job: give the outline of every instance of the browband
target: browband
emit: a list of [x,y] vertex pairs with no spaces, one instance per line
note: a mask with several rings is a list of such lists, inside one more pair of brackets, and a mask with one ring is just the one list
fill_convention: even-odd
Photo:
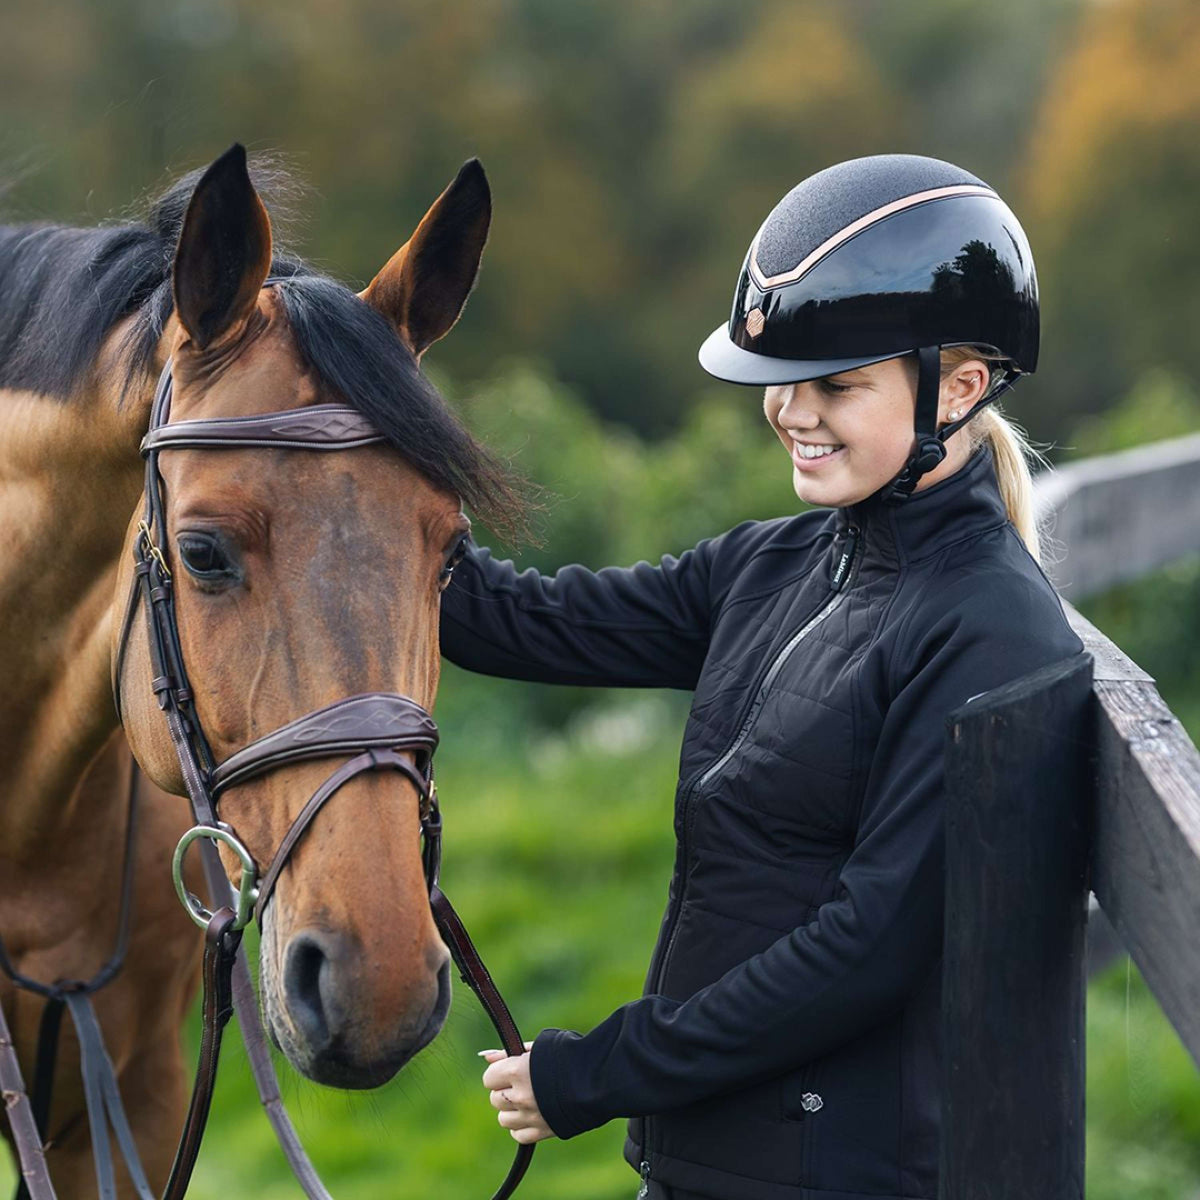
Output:
[[186,420],[151,428],[141,441],[141,454],[166,448],[219,448],[223,446],[298,448],[321,450],[347,449],[385,441],[385,437],[364,414],[349,406],[326,404],[300,409],[250,416]]

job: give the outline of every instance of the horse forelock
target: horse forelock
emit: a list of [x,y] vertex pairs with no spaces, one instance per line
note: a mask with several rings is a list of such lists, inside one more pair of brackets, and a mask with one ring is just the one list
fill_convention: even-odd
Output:
[[[188,202],[203,171],[186,173],[153,201],[141,220],[89,229],[50,224],[0,225],[0,387],[36,393],[51,402],[68,403],[79,396],[107,338],[123,322],[117,354],[121,366],[112,379],[114,404],[121,405],[132,395],[145,396],[157,373],[163,337],[173,312],[172,264]],[[395,327],[345,285],[316,270],[276,240],[271,265],[300,354],[335,400],[355,407],[374,422],[395,449],[436,486],[455,493],[497,531],[515,537],[528,532],[520,478],[468,433],[422,372]],[[263,155],[251,162],[251,179],[273,209],[290,209],[298,184],[272,155]]]

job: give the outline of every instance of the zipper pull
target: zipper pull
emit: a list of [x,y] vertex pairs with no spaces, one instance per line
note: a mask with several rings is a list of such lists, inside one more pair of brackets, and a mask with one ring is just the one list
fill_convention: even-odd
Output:
[[640,1165],[640,1171],[641,1185],[635,1200],[647,1200],[649,1193],[648,1189],[650,1165],[649,1162],[644,1160]]
[[831,580],[833,591],[840,591],[848,577],[851,566],[857,549],[858,539],[860,531],[857,525],[849,525],[847,532],[847,539],[846,544],[835,566]]

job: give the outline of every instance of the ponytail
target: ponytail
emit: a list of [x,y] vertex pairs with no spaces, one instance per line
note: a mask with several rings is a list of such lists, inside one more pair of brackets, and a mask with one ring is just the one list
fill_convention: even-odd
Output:
[[[971,453],[986,442],[990,449],[1000,492],[1010,520],[1036,562],[1044,566],[1042,559],[1042,533],[1037,519],[1030,462],[1036,463],[1046,470],[1051,464],[1032,443],[1023,429],[999,409],[997,401],[992,401],[963,426],[969,437],[969,446]],[[1007,360],[986,348],[967,345],[944,348],[941,355],[941,372],[943,376],[968,359],[981,359],[991,367],[1002,366]],[[989,391],[1000,385],[1003,374],[993,370]]]

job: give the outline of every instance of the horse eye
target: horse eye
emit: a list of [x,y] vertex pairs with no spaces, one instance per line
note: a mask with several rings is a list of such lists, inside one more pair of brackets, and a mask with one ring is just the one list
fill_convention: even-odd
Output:
[[456,544],[442,569],[439,578],[439,584],[443,588],[449,583],[453,570],[463,558],[466,552],[469,535],[464,535]]
[[240,571],[229,555],[221,539],[211,534],[189,533],[178,537],[179,556],[186,570],[199,581],[211,584],[237,581],[240,577]]

